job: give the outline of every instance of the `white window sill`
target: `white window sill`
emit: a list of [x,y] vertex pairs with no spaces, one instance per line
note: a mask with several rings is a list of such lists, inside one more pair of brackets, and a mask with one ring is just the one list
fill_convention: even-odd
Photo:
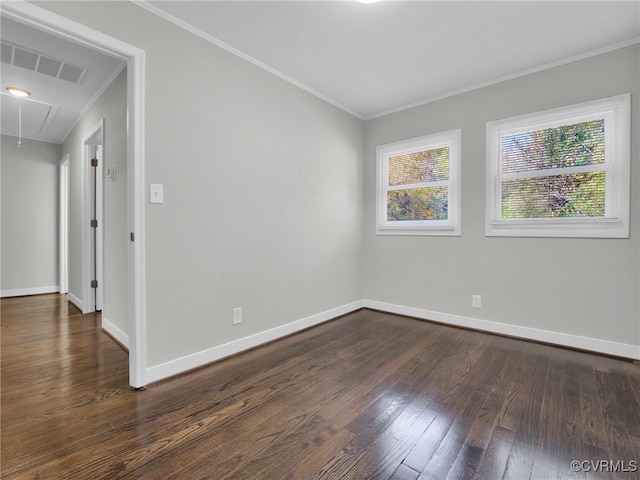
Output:
[[433,236],[461,236],[461,228],[456,228],[452,225],[424,226],[426,225],[378,225],[376,228],[376,235],[396,235]]
[[548,237],[571,238],[629,238],[629,230],[628,225],[618,218],[559,218],[557,219],[493,220],[486,223],[485,236],[527,237]]

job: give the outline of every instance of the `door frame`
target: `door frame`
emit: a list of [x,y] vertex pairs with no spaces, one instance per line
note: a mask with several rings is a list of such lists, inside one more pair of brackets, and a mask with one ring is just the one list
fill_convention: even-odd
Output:
[[0,6],[3,15],[38,29],[113,56],[127,62],[127,114],[128,118],[127,145],[127,220],[130,236],[128,251],[128,285],[129,363],[129,384],[136,389],[146,386],[147,369],[146,340],[147,336],[146,323],[145,236],[145,192],[144,183],[145,131],[145,51],[98,31],[25,1],[25,2],[3,2]]
[[68,230],[69,208],[69,165],[70,155],[66,154],[59,162],[59,293],[64,294],[68,293]]
[[[82,236],[82,270],[83,314],[103,310],[104,288],[104,228],[103,163],[98,152],[104,146],[104,119],[102,119],[82,138],[82,150],[83,154],[82,165],[82,212],[81,226]],[[91,167],[91,161],[94,157],[99,160],[97,167]],[[91,280],[96,280],[99,284],[95,289],[91,287]],[[91,219],[97,220],[97,228],[91,228]]]

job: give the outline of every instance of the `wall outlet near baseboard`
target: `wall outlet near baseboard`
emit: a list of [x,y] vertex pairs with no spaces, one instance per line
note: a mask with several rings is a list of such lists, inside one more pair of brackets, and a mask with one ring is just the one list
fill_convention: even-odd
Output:
[[481,308],[482,304],[481,299],[481,295],[476,294],[472,294],[472,307],[475,308]]
[[233,325],[241,324],[242,322],[242,307],[238,307],[233,309],[233,313],[232,322]]

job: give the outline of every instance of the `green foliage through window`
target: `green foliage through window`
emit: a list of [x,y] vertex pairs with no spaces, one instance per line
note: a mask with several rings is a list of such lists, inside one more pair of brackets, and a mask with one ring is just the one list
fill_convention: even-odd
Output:
[[416,152],[395,156],[389,157],[389,185],[391,186],[412,184],[445,180],[449,179],[449,147],[445,147],[437,149]]
[[[502,136],[501,143],[502,154],[501,169],[506,178],[502,182],[502,218],[511,219],[570,217],[605,217],[605,173],[600,169],[605,160],[605,142],[604,119],[596,120]],[[560,169],[572,169],[578,167],[591,167],[588,172],[572,172],[562,173]],[[549,175],[536,176],[529,173],[549,170]]]
[[[396,221],[448,220],[448,187],[440,185],[436,186],[429,186],[430,183],[449,180],[449,164],[450,148],[447,146],[439,148],[403,154],[389,157],[388,164],[389,173],[388,182],[390,187],[387,193],[387,221]],[[416,188],[401,188],[408,185],[416,185]],[[392,187],[402,187],[396,190]]]
[[604,217],[605,211],[605,172],[589,172],[589,173],[528,178],[502,182],[502,217],[506,219],[529,218],[584,217]]
[[445,185],[438,187],[430,187],[414,189],[389,191],[387,194],[387,219],[391,221],[414,220],[446,220],[448,217],[448,189]]

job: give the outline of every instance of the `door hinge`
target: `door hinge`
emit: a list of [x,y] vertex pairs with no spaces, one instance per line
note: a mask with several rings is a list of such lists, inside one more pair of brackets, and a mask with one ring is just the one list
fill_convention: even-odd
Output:
[[131,232],[130,235],[130,241],[133,242],[134,242],[135,239],[134,232]]
[[92,280],[91,283],[91,288],[98,288],[98,281],[96,280]]
[[96,158],[92,159],[91,160],[91,166],[93,167],[97,167],[98,165],[98,159],[94,159]]
[[92,228],[96,228],[98,227],[98,223],[97,219],[92,219],[90,223],[90,225]]

